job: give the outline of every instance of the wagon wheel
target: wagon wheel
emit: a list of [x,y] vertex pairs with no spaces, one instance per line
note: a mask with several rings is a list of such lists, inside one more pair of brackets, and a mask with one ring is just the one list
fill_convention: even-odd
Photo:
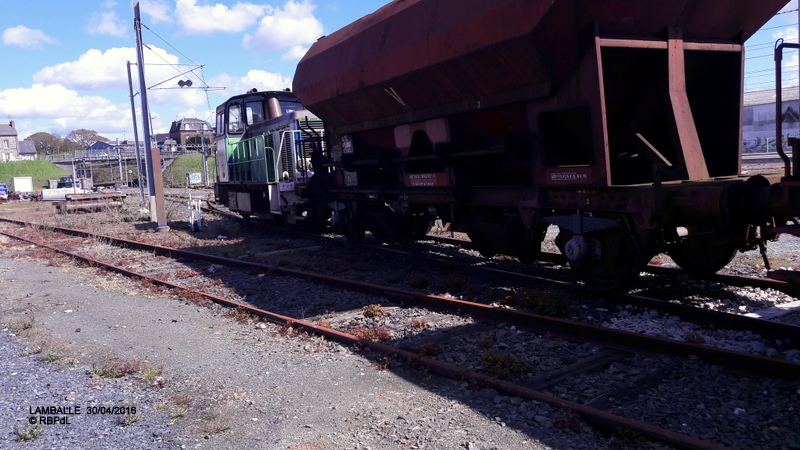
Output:
[[738,250],[737,247],[729,243],[707,243],[697,242],[690,245],[680,245],[669,251],[669,255],[677,265],[688,273],[691,277],[704,277],[715,273],[727,265],[735,256]]
[[[570,261],[569,264],[572,271],[591,288],[603,291],[611,291],[624,290],[630,287],[637,277],[647,261],[632,235],[620,229],[609,229],[586,234],[586,239],[593,245],[599,245],[600,257],[591,256],[575,261]],[[573,233],[567,230],[562,230],[555,241],[564,256],[570,249],[565,249],[567,242],[573,237]]]

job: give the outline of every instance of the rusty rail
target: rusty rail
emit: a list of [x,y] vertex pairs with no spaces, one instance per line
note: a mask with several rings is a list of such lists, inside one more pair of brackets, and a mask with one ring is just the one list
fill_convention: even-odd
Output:
[[[491,387],[507,394],[517,396],[574,412],[587,420],[612,429],[629,429],[658,440],[684,448],[697,449],[724,449],[725,447],[680,433],[658,427],[577,403],[452,365],[384,344],[358,338],[352,335],[268,311],[154,278],[110,264],[88,258],[29,239],[6,233],[0,232],[7,236],[24,241],[127,276],[149,280],[155,284],[201,296],[221,305],[243,309],[254,315],[265,319],[273,323],[291,326],[299,330],[313,333],[349,345],[358,345],[426,367],[439,374],[453,378],[473,381],[482,385]],[[160,252],[168,248],[160,247],[156,252]],[[192,251],[184,255],[194,255]],[[215,257],[219,261],[227,259]],[[89,235],[81,232],[76,234]]]

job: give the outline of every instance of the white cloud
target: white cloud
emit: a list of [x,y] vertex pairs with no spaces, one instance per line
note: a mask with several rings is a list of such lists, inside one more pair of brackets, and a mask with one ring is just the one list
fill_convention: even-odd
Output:
[[54,39],[50,37],[40,30],[36,30],[28,28],[20,24],[19,26],[8,28],[3,31],[2,38],[4,44],[9,45],[13,45],[25,48],[42,48],[43,44],[57,44],[58,42]]
[[126,36],[127,24],[122,23],[115,12],[105,12],[101,13],[93,13],[90,19],[86,29],[89,34],[96,35],[108,35],[122,37]]
[[[91,49],[81,55],[77,61],[67,62],[43,68],[33,76],[34,82],[48,84],[60,84],[69,88],[84,91],[96,91],[108,89],[128,89],[127,66],[127,60],[133,63],[137,61],[135,49],[130,47],[108,49],[104,53],[96,49]],[[149,46],[144,52],[146,65],[145,74],[149,87],[178,73],[174,68],[163,64],[178,64],[179,58],[157,47]],[[132,67],[132,73],[136,74],[136,67]],[[158,66],[152,66],[148,64],[162,64]]]
[[289,0],[282,9],[277,9],[262,19],[256,32],[245,36],[243,40],[245,47],[255,51],[266,50],[282,50],[291,48],[293,49],[284,56],[298,53],[293,47],[315,42],[323,33],[323,24],[312,14],[316,7],[308,0],[297,2],[293,0]]
[[141,12],[147,15],[152,23],[167,22],[171,20],[170,14],[171,8],[169,3],[162,0],[140,0],[140,8]]
[[[49,132],[57,132],[63,135],[75,129],[82,128],[95,130],[109,137],[131,129],[130,105],[127,99],[121,104],[115,104],[103,96],[87,95],[83,92],[115,91],[114,95],[128,91],[127,61],[136,62],[135,48],[112,48],[105,51],[91,49],[80,56],[77,60],[46,67],[33,76],[35,84],[31,89],[16,89],[0,91],[0,109],[15,117],[35,117],[49,119],[48,123],[42,126]],[[179,58],[157,47],[149,46],[144,52],[146,62],[145,73],[154,128],[157,132],[165,126],[155,108],[167,106],[175,110],[207,107],[208,101],[202,89],[177,89],[177,79],[170,80],[187,68],[183,65],[177,69],[164,63],[179,64]],[[137,67],[131,66],[135,93],[140,90]],[[27,105],[23,107],[11,108],[15,105]],[[201,80],[193,79],[199,86]],[[190,75],[182,75],[183,80]],[[176,89],[159,89],[165,87]]]
[[81,128],[92,129],[102,134],[120,133],[131,128],[130,106],[124,104],[116,105],[106,98],[99,96],[81,96],[77,91],[71,90],[57,84],[35,84],[28,88],[19,88],[0,91],[0,109],[13,117],[24,117],[29,119],[27,127],[31,129],[23,137],[42,130],[64,136],[73,130]]
[[215,86],[225,86],[224,98],[244,93],[254,88],[261,91],[278,90],[283,90],[291,87],[291,79],[280,74],[268,72],[261,70],[251,70],[243,77],[237,78],[224,74],[212,80],[211,84]]
[[71,109],[79,96],[77,92],[58,85],[51,85],[35,84],[30,88],[17,88],[0,91],[0,110],[14,116],[49,117],[65,108]]
[[183,31],[189,34],[211,34],[218,31],[233,33],[241,32],[257,22],[258,18],[271,9],[268,5],[258,5],[250,3],[237,3],[231,7],[218,3],[213,5],[197,6],[197,0],[176,0],[176,14],[177,22],[182,25]]
[[773,39],[775,40],[779,39],[783,39],[788,42],[797,42],[798,34],[798,30],[796,26],[791,26],[776,32],[772,34]]
[[215,126],[215,110],[199,109],[191,108],[178,111],[174,116],[173,121],[176,121],[185,118],[195,118],[209,122],[213,126]]
[[286,52],[281,56],[281,59],[287,61],[296,61],[301,59],[308,51],[309,47],[304,46],[300,45],[297,45],[292,47]]

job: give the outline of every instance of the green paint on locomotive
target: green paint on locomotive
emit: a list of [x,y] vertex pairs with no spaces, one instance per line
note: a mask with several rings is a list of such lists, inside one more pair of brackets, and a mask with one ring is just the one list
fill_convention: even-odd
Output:
[[229,170],[229,181],[234,182],[258,182],[275,183],[288,179],[294,179],[297,169],[297,162],[309,157],[309,150],[304,141],[308,136],[301,130],[310,126],[315,129],[322,129],[322,122],[317,119],[307,119],[301,125],[299,120],[281,124],[260,134],[243,138],[235,137],[227,137],[226,142],[227,159]]

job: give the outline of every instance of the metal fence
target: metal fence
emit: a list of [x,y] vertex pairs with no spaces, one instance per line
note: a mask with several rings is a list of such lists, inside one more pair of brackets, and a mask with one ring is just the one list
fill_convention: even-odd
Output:
[[[52,155],[47,155],[46,160],[56,163],[64,163],[76,161],[102,161],[111,159],[115,160],[120,159],[136,159],[136,152],[134,146],[119,146],[111,149],[103,150],[97,150],[93,149],[87,150],[82,150]],[[189,147],[175,150],[160,150],[161,159],[171,159],[181,155],[190,154],[196,154],[203,151],[199,146],[196,148]],[[145,159],[145,152],[144,148],[140,148],[140,158]]]

